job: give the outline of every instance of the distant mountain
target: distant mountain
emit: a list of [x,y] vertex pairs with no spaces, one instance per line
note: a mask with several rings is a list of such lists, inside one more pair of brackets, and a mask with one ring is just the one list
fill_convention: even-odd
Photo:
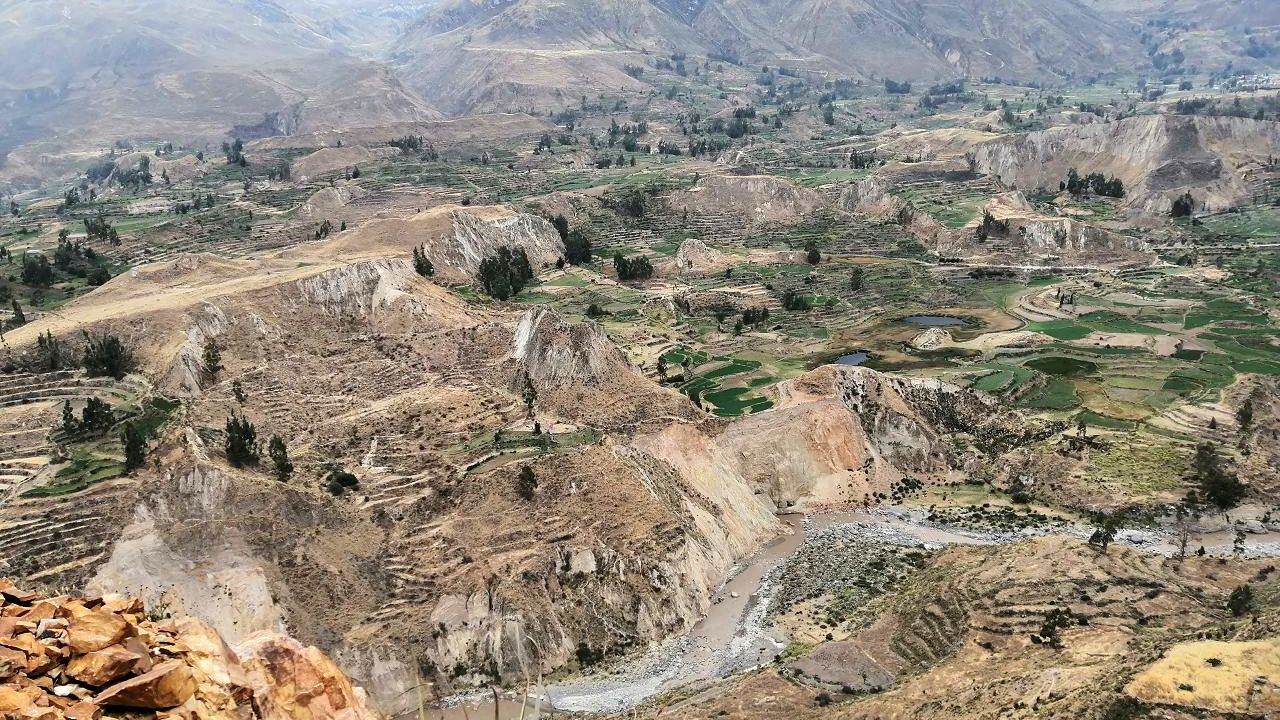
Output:
[[1159,69],[1180,68],[1188,73],[1229,74],[1236,72],[1270,72],[1280,69],[1280,3],[1273,0],[1083,0],[1099,12],[1126,22],[1153,60],[1158,62]]
[[959,0],[947,4],[913,0],[524,0],[452,0],[427,11],[396,44],[393,58],[411,85],[452,113],[558,104],[583,94],[644,88],[621,72],[623,64],[640,62],[640,53],[728,57],[755,64],[799,64],[851,78],[925,80],[997,75],[1021,80],[1081,77],[1146,64],[1146,53],[1128,24],[1103,15],[1078,0]]
[[1141,59],[1131,36],[1120,26],[1074,0],[959,0],[943,3],[924,0],[714,0],[699,15],[695,23],[707,35],[722,43],[737,42],[747,46],[739,50],[754,58],[769,52],[783,58],[790,54],[821,56],[844,70],[862,75],[910,80],[930,80],[997,75],[1016,79],[1058,79],[1107,72]]
[[39,151],[102,148],[117,139],[217,142],[240,127],[268,134],[304,129],[374,125],[439,117],[424,100],[402,86],[398,78],[374,60],[426,3],[380,0],[183,0],[180,13],[169,0],[16,0],[0,7],[0,165],[12,179],[34,169],[35,159],[17,150],[31,140],[57,137],[56,143]]

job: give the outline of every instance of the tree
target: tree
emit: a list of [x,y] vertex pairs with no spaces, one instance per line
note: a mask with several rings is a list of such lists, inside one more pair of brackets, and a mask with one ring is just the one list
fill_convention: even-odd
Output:
[[1110,544],[1115,538],[1118,531],[1122,525],[1122,519],[1119,513],[1114,513],[1102,517],[1100,522],[1088,540],[1089,544],[1099,548],[1101,553],[1105,554]]
[[96,397],[89,397],[82,409],[80,428],[85,431],[95,435],[102,434],[108,431],[115,422],[114,412],[108,403]]
[[86,343],[83,353],[83,364],[90,377],[108,376],[120,380],[135,368],[134,352],[122,342],[117,336],[105,333],[91,336],[86,330],[84,336]]
[[485,258],[481,261],[478,272],[481,289],[487,294],[499,300],[506,300],[518,294],[534,276],[531,265],[523,248],[512,249],[504,246],[499,247],[496,254]]
[[203,371],[211,378],[215,378],[223,368],[221,357],[220,349],[215,339],[211,337],[206,339],[203,349],[202,360]]
[[812,309],[812,298],[801,293],[793,289],[786,289],[779,298],[784,309],[790,311],[806,311]]
[[849,285],[850,291],[855,293],[860,291],[864,287],[865,279],[865,271],[860,267],[856,267],[850,272]]
[[26,320],[24,312],[20,304],[16,298],[13,298],[11,304],[13,315],[13,322],[15,326],[20,326],[25,324]]
[[1254,414],[1254,405],[1252,395],[1245,400],[1237,411],[1236,418],[1238,425],[1240,434],[1247,433],[1252,425]]
[[277,480],[284,482],[288,480],[294,470],[294,466],[289,457],[284,439],[279,436],[272,434],[268,444],[268,455],[272,463]]
[[1172,218],[1179,218],[1188,217],[1192,215],[1194,211],[1194,199],[1190,193],[1186,192],[1181,197],[1175,198],[1172,204],[1170,214]]
[[63,433],[67,435],[72,435],[77,431],[78,425],[69,400],[64,400],[61,412],[61,421],[59,426]]
[[428,278],[434,276],[434,267],[432,263],[425,253],[425,247],[419,246],[413,248],[413,262],[415,270],[420,276]]
[[138,428],[137,423],[126,423],[121,433],[120,439],[124,448],[125,460],[124,466],[126,473],[138,468],[144,463],[146,451],[146,439],[142,431]]
[[53,268],[46,256],[40,253],[24,253],[22,260],[22,267],[20,277],[22,284],[34,287],[48,287],[53,284],[55,277]]
[[225,429],[226,433],[225,451],[228,460],[233,466],[238,467],[257,464],[260,456],[255,426],[246,418],[233,415],[227,421]]
[[73,355],[64,342],[52,335],[51,331],[47,331],[42,335],[37,336],[37,367],[51,372],[71,366],[73,362]]
[[823,112],[823,120],[826,125],[834,125],[835,120],[834,105],[828,103]]
[[565,257],[568,263],[575,265],[581,265],[590,262],[592,258],[592,242],[580,230],[574,229],[567,233],[565,240],[566,253]]
[[1185,504],[1179,504],[1175,511],[1176,516],[1175,535],[1178,545],[1178,560],[1184,560],[1187,555],[1187,550],[1191,533],[1190,512]]
[[529,418],[533,418],[534,414],[534,407],[537,397],[537,392],[532,383],[530,378],[526,375],[525,380],[525,385],[522,396],[523,401],[525,405],[527,414]]
[[651,278],[653,274],[653,267],[647,256],[639,255],[629,259],[620,253],[615,253],[613,264],[619,280],[624,282],[636,280],[641,281]]
[[557,214],[553,219],[552,224],[556,229],[562,241],[566,241],[568,239],[570,228],[567,218],[562,214]]
[[821,253],[815,241],[811,240],[805,244],[806,256],[806,261],[812,265],[816,265],[821,262]]
[[525,464],[521,469],[516,482],[516,486],[517,492],[521,498],[527,501],[533,500],[538,486],[538,481],[531,466]]
[[1236,476],[1226,470],[1214,443],[1205,442],[1198,445],[1192,462],[1193,478],[1197,483],[1205,499],[1220,509],[1225,510],[1237,506],[1244,496],[1246,489]]
[[1238,586],[1232,591],[1226,604],[1226,608],[1231,612],[1233,616],[1240,617],[1256,611],[1256,603],[1252,589],[1253,588],[1248,583]]

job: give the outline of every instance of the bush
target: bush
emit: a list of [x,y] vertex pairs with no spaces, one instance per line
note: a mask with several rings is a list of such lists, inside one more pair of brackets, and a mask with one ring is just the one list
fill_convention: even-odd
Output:
[[355,489],[359,487],[358,477],[338,466],[331,466],[325,477],[326,488],[333,496],[341,496],[347,489]]
[[1250,585],[1246,584],[1236,587],[1232,592],[1226,604],[1226,608],[1231,612],[1233,616],[1240,617],[1252,613],[1256,610],[1256,603],[1252,589]]
[[119,380],[135,369],[135,361],[133,353],[118,337],[111,334],[91,335],[86,331],[84,335],[86,343],[83,355],[83,364],[90,377],[99,377],[108,376]]
[[516,482],[516,489],[521,498],[527,501],[533,500],[535,496],[535,492],[538,486],[538,482],[531,466],[525,465],[521,469]]

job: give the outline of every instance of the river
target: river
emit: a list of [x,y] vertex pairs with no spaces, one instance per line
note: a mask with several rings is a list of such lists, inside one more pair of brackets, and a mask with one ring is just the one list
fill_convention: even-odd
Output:
[[[978,545],[1014,542],[1042,532],[998,534],[934,526],[925,519],[927,513],[921,509],[885,508],[864,511],[782,516],[792,532],[775,540],[738,565],[735,573],[715,595],[705,617],[686,634],[665,641],[603,673],[554,683],[536,693],[542,702],[523,708],[525,720],[558,712],[623,712],[665,691],[750,670],[772,662],[786,646],[786,638],[766,621],[776,570],[816,532],[836,525],[892,543],[938,548],[951,544]],[[496,709],[490,696],[474,696],[445,710],[444,720],[519,720],[522,716],[521,701],[503,700]],[[1170,534],[1146,529],[1120,532],[1115,543],[1169,556],[1177,550]],[[1234,531],[1223,529],[1196,535],[1189,547],[1205,547],[1208,554],[1227,555],[1233,551]],[[1268,532],[1250,535],[1247,544],[1249,555],[1280,556],[1280,533]],[[1052,531],[1087,538],[1091,529],[1081,525]],[[430,717],[439,717],[440,710],[431,710]]]

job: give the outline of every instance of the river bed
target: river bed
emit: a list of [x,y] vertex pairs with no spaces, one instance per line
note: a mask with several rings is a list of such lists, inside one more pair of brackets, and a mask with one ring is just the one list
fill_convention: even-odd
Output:
[[[950,544],[979,545],[1010,543],[1038,535],[1067,534],[1087,538],[1092,529],[1081,525],[1005,533],[994,533],[929,523],[926,511],[917,508],[889,507],[865,510],[807,515],[794,514],[781,517],[792,530],[738,565],[735,573],[714,596],[705,617],[688,633],[667,640],[600,673],[555,683],[536,693],[541,702],[525,707],[524,719],[558,711],[593,713],[624,711],[670,689],[747,671],[771,663],[786,647],[787,637],[768,621],[769,605],[773,597],[779,569],[813,534],[831,528],[887,543],[937,549]],[[504,700],[495,713],[492,698],[474,695],[472,700],[448,709],[444,720],[519,720],[522,702]],[[1158,554],[1173,555],[1178,549],[1168,532],[1148,530],[1123,530],[1114,542]],[[1210,555],[1231,555],[1236,534],[1228,528],[1197,534],[1189,546],[1192,552],[1202,544]],[[1280,556],[1280,533],[1270,531],[1247,536],[1246,555]]]

